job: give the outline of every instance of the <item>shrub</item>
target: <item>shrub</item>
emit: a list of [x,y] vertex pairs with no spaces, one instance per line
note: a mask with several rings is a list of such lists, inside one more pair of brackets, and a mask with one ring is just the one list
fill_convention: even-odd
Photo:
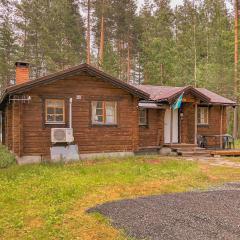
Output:
[[1,145],[0,146],[0,168],[5,168],[9,166],[14,163],[15,163],[15,159],[14,155],[9,152],[5,146]]

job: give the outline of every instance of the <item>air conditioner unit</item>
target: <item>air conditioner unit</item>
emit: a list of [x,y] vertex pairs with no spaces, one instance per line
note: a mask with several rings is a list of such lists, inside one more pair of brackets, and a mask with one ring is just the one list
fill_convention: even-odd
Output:
[[73,133],[73,129],[71,128],[52,128],[51,131],[51,142],[54,143],[70,143],[74,141]]

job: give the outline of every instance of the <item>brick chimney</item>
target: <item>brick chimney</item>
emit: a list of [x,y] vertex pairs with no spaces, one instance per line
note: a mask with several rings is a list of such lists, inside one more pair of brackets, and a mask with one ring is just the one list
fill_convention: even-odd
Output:
[[19,61],[15,63],[16,69],[16,84],[19,84],[24,83],[29,81],[29,64],[30,63]]

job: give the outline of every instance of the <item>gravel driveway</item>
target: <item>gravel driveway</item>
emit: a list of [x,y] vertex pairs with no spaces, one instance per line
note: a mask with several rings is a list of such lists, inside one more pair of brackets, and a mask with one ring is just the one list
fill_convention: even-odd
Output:
[[225,240],[240,240],[240,184],[230,184],[221,189],[204,192],[193,192],[144,197],[132,200],[125,200],[107,203],[88,210],[89,213],[94,212],[98,212],[109,218],[115,227],[125,230],[128,236],[138,239],[171,240],[183,239],[188,240],[220,239]]

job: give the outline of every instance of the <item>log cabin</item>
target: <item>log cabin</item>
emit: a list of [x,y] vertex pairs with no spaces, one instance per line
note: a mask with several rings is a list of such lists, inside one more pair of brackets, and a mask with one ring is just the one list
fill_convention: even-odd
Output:
[[[183,87],[174,87],[143,85],[132,85],[111,76],[87,64],[83,64],[33,80],[29,79],[29,63],[23,62],[16,62],[16,79],[15,84],[5,89],[0,99],[2,143],[15,154],[19,163],[34,163],[49,160],[55,161],[64,160],[75,160],[105,155],[117,156],[132,155],[146,149],[161,149],[175,144],[196,146],[198,142],[198,137],[202,135],[222,136],[227,133],[226,107],[234,107],[236,103],[206,89],[189,86]],[[174,110],[171,106],[182,95],[181,107]],[[222,145],[221,136],[219,142],[209,140],[209,145]]]

